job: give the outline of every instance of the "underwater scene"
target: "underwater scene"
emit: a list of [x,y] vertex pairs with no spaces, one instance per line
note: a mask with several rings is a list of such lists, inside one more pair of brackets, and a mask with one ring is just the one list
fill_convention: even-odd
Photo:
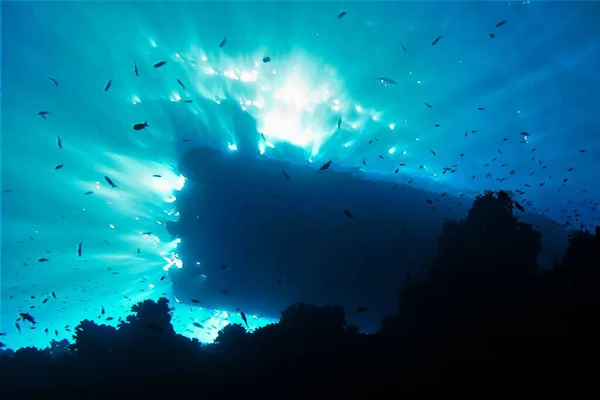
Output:
[[407,274],[419,275],[435,255],[438,235],[445,221],[464,219],[476,196],[493,189],[513,199],[516,216],[542,233],[539,267],[550,267],[564,256],[568,235],[574,230],[593,230],[600,218],[599,68],[600,7],[597,2],[485,1],[268,1],[69,1],[26,1],[1,4],[1,266],[0,341],[5,349],[48,346],[51,341],[72,340],[76,326],[85,319],[116,327],[140,301],[168,298],[175,332],[210,344],[228,324],[242,324],[250,331],[278,321],[282,309],[294,302],[343,306],[348,321],[367,334],[378,330],[381,319],[396,312],[397,294]]

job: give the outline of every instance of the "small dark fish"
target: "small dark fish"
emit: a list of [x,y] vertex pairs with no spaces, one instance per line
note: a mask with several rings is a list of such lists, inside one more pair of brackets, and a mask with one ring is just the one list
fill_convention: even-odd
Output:
[[83,194],[85,195],[90,195],[94,193],[93,191],[88,191]]
[[184,85],[180,79],[177,79],[177,81],[179,84],[183,89],[186,89],[185,85]]
[[195,304],[200,304],[201,302],[201,301],[196,299],[192,299],[191,302]]
[[363,158],[362,160],[362,164],[366,166],[367,165],[366,162],[366,158]]
[[496,24],[496,27],[500,27],[506,23],[506,21],[504,20],[501,21]]
[[485,109],[482,107],[478,107],[477,110],[482,111]]
[[354,219],[355,216],[354,215],[352,212],[346,209],[344,209],[344,214],[348,217],[352,219]]
[[281,172],[282,174],[288,182],[291,182],[291,178],[288,173],[285,172],[287,171],[282,170]]
[[363,306],[362,307],[358,307],[355,311],[357,313],[361,313],[366,311],[370,308],[369,307]]
[[226,270],[227,268],[227,266],[223,264],[219,266],[219,269],[222,270]]
[[430,150],[431,154],[434,154],[432,155],[437,156],[436,152],[432,150]]
[[183,101],[185,102],[183,103],[188,103],[188,104],[193,102],[193,100],[187,99]]
[[19,314],[24,321],[30,322],[30,323],[35,325],[36,323],[36,322],[33,316],[28,313],[21,313]]
[[133,125],[133,130],[142,130],[149,126],[146,120],[142,123],[137,123]]
[[57,297],[55,293],[56,292],[52,292],[51,294],[54,299],[58,298]]
[[137,66],[135,62],[134,63],[134,72],[137,78],[138,76],[139,78],[139,71]]
[[78,245],[77,253],[80,258],[82,255],[82,246],[83,242],[80,242]]
[[525,132],[521,132],[520,134],[525,137],[528,137],[530,134],[529,133],[524,131]]
[[245,313],[242,311],[240,311],[240,314],[242,319],[246,325],[248,327],[249,327]]
[[395,80],[388,77],[378,77],[376,79],[386,83],[393,84],[397,84],[397,82]]
[[50,260],[47,258],[40,258],[36,261],[41,262],[47,262]]
[[160,281],[163,281],[165,278],[165,276],[161,276]]
[[262,60],[263,62],[264,63],[268,63],[272,60],[271,59],[269,56],[265,56],[265,58],[264,56]]
[[432,105],[428,104],[430,103],[425,102],[424,103],[428,108],[432,108]]
[[406,49],[404,45],[402,44],[401,43],[401,47],[406,54]]
[[59,149],[62,149],[62,143],[61,138],[57,135],[56,134],[57,141],[57,145]]
[[337,19],[341,19],[345,17],[347,14],[347,12],[345,11],[343,11],[339,13],[337,17]]
[[341,128],[342,118],[339,118],[337,124],[337,128],[339,129]]
[[519,203],[515,201],[514,204],[517,209],[522,212],[525,212],[525,210],[523,206]]
[[228,291],[224,289],[220,289],[221,293],[226,294],[224,295],[229,295],[232,294]]
[[202,329],[203,327],[200,323],[196,322],[193,322],[193,324],[194,326]]
[[1,192],[5,193],[9,193],[12,192],[12,189],[5,189]]
[[42,301],[42,304],[44,304],[50,299],[46,298]]
[[153,177],[157,178],[161,178],[162,176],[158,174],[154,174]]
[[143,235],[150,235],[153,233],[150,231],[146,231],[148,232],[143,232]]
[[105,86],[104,91],[107,92],[110,88],[112,85],[112,80],[109,80]]
[[432,42],[432,46],[434,46],[440,41],[442,37],[440,36],[439,36]]
[[159,68],[165,66],[167,62],[165,61],[161,61],[159,62],[155,64],[154,63],[154,68]]
[[113,188],[117,188],[117,187],[112,180],[112,179],[107,176],[104,176],[104,178],[109,185]]
[[329,167],[330,167],[332,163],[331,159],[330,158],[327,162],[320,167],[320,171],[323,171],[329,169]]
[[21,333],[21,328],[20,326],[16,321],[15,326],[19,333]]
[[219,48],[223,48],[226,44],[227,43],[227,39],[225,37],[219,44]]
[[495,38],[495,34],[494,33],[490,33],[489,35],[491,38]]
[[46,115],[50,115],[52,113],[45,111],[42,111],[38,112],[38,114],[39,115],[44,119],[46,119]]
[[53,168],[56,170],[62,169],[64,166],[64,164],[60,164],[58,165],[57,165]]
[[55,78],[49,77],[48,79],[52,81],[55,85],[55,86],[59,87],[59,83],[58,82]]

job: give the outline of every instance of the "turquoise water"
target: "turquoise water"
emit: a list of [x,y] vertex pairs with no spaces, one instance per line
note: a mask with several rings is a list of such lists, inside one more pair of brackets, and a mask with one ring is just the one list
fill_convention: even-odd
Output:
[[[339,168],[360,167],[365,175],[440,192],[477,193],[486,188],[526,191],[520,198],[529,212],[542,212],[559,222],[591,227],[598,213],[593,203],[600,197],[600,143],[598,128],[599,4],[593,2],[242,2],[14,2],[2,4],[2,271],[1,338],[9,347],[44,346],[50,338],[71,338],[66,326],[96,315],[123,317],[134,302],[164,295],[175,305],[175,329],[187,335],[211,342],[220,326],[241,321],[235,310],[190,308],[172,296],[167,270],[182,267],[175,240],[165,231],[165,222],[177,220],[176,197],[187,181],[177,170],[179,157],[196,142],[235,154],[241,141],[253,137],[256,153],[302,165],[313,162],[316,168],[331,158]],[[259,135],[236,131],[228,108],[221,105],[231,99],[256,120]],[[30,312],[49,333],[23,325],[20,335],[13,324],[19,312]],[[301,150],[285,154],[277,148],[286,141]],[[273,320],[252,316],[251,328]],[[151,126],[136,132],[131,125],[145,121]],[[120,190],[111,189],[103,177],[108,175]],[[198,134],[199,121],[211,129]],[[380,77],[392,78],[397,84],[385,83]],[[164,67],[152,66],[166,60]]]

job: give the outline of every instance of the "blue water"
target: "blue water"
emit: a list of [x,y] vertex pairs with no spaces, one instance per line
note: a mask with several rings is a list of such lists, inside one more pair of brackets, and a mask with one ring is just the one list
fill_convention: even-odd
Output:
[[[187,181],[178,169],[179,160],[190,147],[201,144],[232,155],[250,140],[256,154],[316,169],[331,157],[337,169],[359,168],[364,177],[389,180],[435,192],[473,195],[485,189],[520,189],[527,193],[518,197],[530,213],[542,213],[558,222],[591,228],[599,214],[593,203],[600,198],[600,142],[598,134],[600,7],[598,2],[163,2],[3,2],[2,7],[2,265],[1,330],[7,347],[45,346],[50,338],[69,339],[78,320],[97,316],[110,325],[127,314],[132,303],[167,296],[175,307],[175,330],[208,343],[225,324],[242,322],[232,307],[205,308],[177,302],[167,271],[186,262],[177,252],[179,242],[164,229],[168,221],[177,221],[177,197]],[[260,134],[236,131],[230,102],[253,118]],[[29,311],[48,332],[23,326],[20,334],[13,325],[19,312]],[[275,320],[257,314],[248,319],[252,328]],[[148,121],[149,128],[134,132],[132,124]],[[110,188],[103,176],[109,176],[119,188]],[[383,83],[379,77],[391,77],[397,84]],[[45,119],[36,114],[41,111],[51,112]],[[77,256],[78,243],[82,243],[82,257]],[[152,67],[164,59],[165,67]]]

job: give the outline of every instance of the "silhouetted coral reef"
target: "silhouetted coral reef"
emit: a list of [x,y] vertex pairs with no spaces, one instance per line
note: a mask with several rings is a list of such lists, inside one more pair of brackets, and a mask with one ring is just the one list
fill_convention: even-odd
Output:
[[249,333],[242,325],[226,325],[213,345],[204,345],[174,333],[168,300],[145,301],[133,306],[131,315],[116,328],[84,320],[76,327],[73,344],[53,341],[46,350],[27,348],[2,353],[1,374],[3,399],[30,396],[97,398],[121,394],[146,396],[152,398],[177,395],[212,396],[220,399],[249,394],[258,398],[325,398],[362,395],[375,398],[416,392],[446,394],[452,389],[487,396],[509,389],[513,395],[529,388],[544,393],[576,395],[580,391],[589,395],[598,390],[592,385],[600,348],[600,227],[594,232],[574,232],[569,239],[566,255],[561,263],[548,270],[538,269],[536,258],[541,249],[541,233],[518,221],[513,212],[513,202],[505,192],[487,192],[475,199],[472,209],[464,220],[446,222],[438,238],[438,253],[420,277],[407,276],[399,295],[398,314],[385,318],[377,334],[362,334],[355,325],[347,325],[342,307],[321,307],[300,303],[290,305],[282,312],[280,321]]

